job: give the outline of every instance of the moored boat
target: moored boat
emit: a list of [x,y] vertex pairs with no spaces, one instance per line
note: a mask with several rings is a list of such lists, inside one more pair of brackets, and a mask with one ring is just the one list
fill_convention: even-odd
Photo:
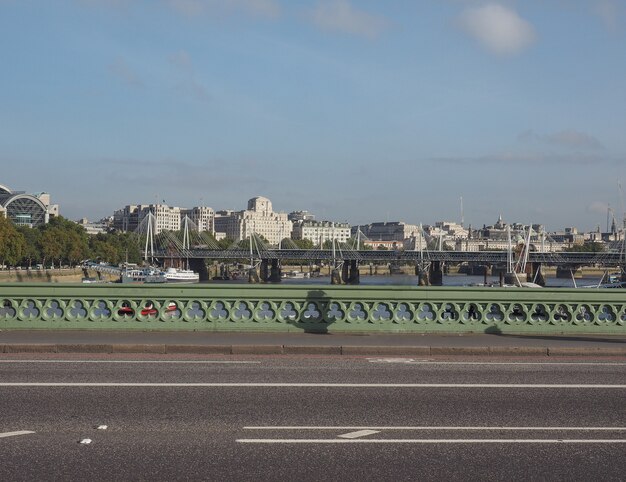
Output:
[[132,267],[127,267],[122,270],[120,279],[122,283],[166,283],[167,280],[163,272],[151,267],[144,268]]
[[199,282],[199,274],[192,270],[186,269],[179,269],[170,267],[163,273],[165,278],[168,283],[195,283]]

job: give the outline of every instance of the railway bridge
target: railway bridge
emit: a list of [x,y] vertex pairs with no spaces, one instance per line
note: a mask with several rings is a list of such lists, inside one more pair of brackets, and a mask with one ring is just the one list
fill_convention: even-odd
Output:
[[[191,247],[174,252],[162,248],[154,249],[147,258],[159,260],[173,259],[184,260],[205,279],[208,279],[207,261],[211,260],[223,263],[239,261],[249,265],[248,278],[250,282],[277,282],[281,280],[282,266],[288,263],[311,264],[324,264],[331,267],[331,284],[359,284],[359,264],[379,263],[415,266],[415,271],[424,285],[442,285],[444,265],[470,263],[484,266],[488,269],[498,265],[505,273],[521,275],[526,274],[528,278],[536,280],[541,273],[542,266],[555,266],[575,270],[582,266],[591,266],[625,271],[624,253],[616,251],[610,252],[553,252],[469,251],[424,250],[420,251],[401,250],[397,251],[387,250],[313,249],[209,249]],[[110,274],[111,268],[92,263],[88,268]]]

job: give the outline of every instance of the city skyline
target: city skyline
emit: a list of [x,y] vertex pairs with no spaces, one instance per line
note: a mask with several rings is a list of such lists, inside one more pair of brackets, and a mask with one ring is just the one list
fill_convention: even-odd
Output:
[[0,163],[3,183],[17,190],[49,192],[65,217],[99,219],[128,204],[166,203],[179,206],[207,205],[215,209],[244,209],[245,200],[258,194],[272,199],[278,211],[310,210],[319,218],[359,224],[397,219],[411,223],[461,220],[461,196],[465,225],[480,226],[494,222],[501,213],[509,221],[544,224],[549,231],[574,225],[585,232],[605,227],[609,204],[619,222],[625,213],[620,181],[626,181],[626,88],[625,84],[626,6],[613,0],[573,0],[569,2],[444,0],[419,2],[231,0],[227,2],[196,0],[151,2],[140,0],[66,0],[58,2],[0,0],[0,49],[5,64],[0,82]]

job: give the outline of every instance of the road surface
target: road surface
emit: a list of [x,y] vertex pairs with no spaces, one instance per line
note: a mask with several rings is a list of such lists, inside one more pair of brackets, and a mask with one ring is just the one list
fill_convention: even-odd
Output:
[[494,480],[624,480],[626,476],[626,361],[550,361],[542,359],[449,361],[401,357],[216,357],[82,356],[39,355],[38,359],[4,355],[0,362],[0,480]]

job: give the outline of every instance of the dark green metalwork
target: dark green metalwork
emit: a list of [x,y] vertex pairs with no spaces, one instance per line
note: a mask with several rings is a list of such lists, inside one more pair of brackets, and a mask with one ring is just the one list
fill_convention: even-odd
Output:
[[552,289],[419,287],[401,286],[251,285],[202,284],[190,285],[108,285],[0,283],[0,330],[26,329],[221,331],[391,332],[436,333],[485,332],[510,334],[523,333],[615,334],[626,333],[626,292],[618,289]]

